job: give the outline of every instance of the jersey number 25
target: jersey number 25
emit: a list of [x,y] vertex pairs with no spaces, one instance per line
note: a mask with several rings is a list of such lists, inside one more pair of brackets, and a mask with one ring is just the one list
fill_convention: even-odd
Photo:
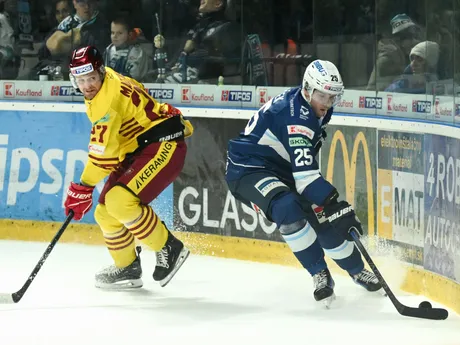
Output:
[[299,148],[294,150],[294,154],[296,155],[295,161],[295,165],[299,167],[302,166],[308,166],[312,164],[313,162],[313,157],[309,148]]

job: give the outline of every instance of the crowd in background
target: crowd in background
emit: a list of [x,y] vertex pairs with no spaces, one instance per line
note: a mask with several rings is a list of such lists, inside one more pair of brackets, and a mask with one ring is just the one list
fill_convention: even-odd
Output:
[[174,83],[243,84],[247,85],[292,86],[300,84],[304,69],[315,58],[327,59],[338,65],[347,88],[412,93],[454,94],[460,81],[460,63],[457,56],[460,52],[459,32],[460,0],[332,0],[328,1],[308,0],[0,0],[0,78],[26,80],[67,80],[70,51],[83,45],[94,45],[103,53],[106,64],[121,73],[145,82]]

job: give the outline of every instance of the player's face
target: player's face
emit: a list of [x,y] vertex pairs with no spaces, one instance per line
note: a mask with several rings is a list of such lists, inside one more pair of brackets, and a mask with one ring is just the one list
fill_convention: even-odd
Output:
[[[328,94],[317,90],[314,90],[311,96],[310,104],[316,114],[317,118],[321,118],[325,116],[327,112],[333,105],[337,101],[337,96]],[[306,93],[306,98],[309,99],[308,91],[304,90],[302,91]]]
[[93,99],[102,87],[102,82],[100,73],[98,71],[94,71],[85,75],[76,77],[76,83],[78,87],[81,91],[86,99]]
[[113,44],[115,47],[119,47],[126,43],[128,41],[129,37],[129,33],[125,26],[121,24],[113,23],[111,25],[111,40]]

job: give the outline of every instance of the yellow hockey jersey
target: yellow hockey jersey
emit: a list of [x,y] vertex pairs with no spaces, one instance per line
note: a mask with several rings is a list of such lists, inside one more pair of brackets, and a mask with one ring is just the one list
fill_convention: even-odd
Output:
[[[143,85],[135,80],[121,75],[107,67],[104,81],[100,90],[92,100],[85,99],[88,117],[92,124],[92,128],[88,150],[88,160],[81,177],[81,182],[86,185],[94,186],[100,181],[117,168],[120,163],[125,159],[126,155],[135,151],[139,146],[137,138],[159,124],[169,119],[167,112],[168,104],[158,102],[147,93]],[[184,127],[184,136],[187,137],[193,134],[193,127],[189,121],[184,119],[181,114],[181,120]]]

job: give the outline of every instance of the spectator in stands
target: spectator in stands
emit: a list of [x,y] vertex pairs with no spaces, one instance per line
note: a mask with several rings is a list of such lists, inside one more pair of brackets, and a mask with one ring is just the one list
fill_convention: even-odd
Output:
[[43,74],[46,70],[51,74],[56,67],[59,65],[65,78],[68,74],[68,62],[72,51],[77,48],[90,45],[94,45],[102,52],[109,43],[110,36],[109,25],[102,14],[97,9],[97,0],[72,0],[75,12],[62,20],[55,29],[52,30],[45,40],[44,45],[40,48],[39,55],[39,64],[33,68],[30,74],[30,79],[38,79],[38,73]]
[[[236,21],[230,20],[226,17],[227,4],[227,0],[202,0],[199,9],[199,17],[198,22],[193,29],[188,32],[186,41],[178,57],[172,60],[174,65],[167,73],[165,80],[168,83],[196,83],[200,80],[209,79],[215,79],[216,82],[219,76],[231,73],[239,74],[239,71],[242,48],[241,27]],[[163,37],[158,35],[155,40],[157,43],[157,47],[162,47]]]
[[406,67],[402,76],[385,89],[385,91],[392,92],[410,93],[417,94],[425,94],[427,90],[427,83],[438,81],[437,68],[439,57],[439,46],[436,42],[426,41],[419,43],[413,47],[410,53],[410,59],[411,63]]
[[15,79],[18,73],[17,57],[14,51],[14,31],[10,23],[8,16],[2,11],[0,14],[0,79]]
[[143,50],[140,45],[136,43],[137,34],[133,25],[126,17],[120,17],[113,20],[111,24],[111,38],[112,42],[107,48],[104,53],[104,61],[106,66],[110,67],[120,74],[128,76],[140,81],[143,79],[148,69],[148,59],[147,55]]
[[411,18],[405,14],[397,14],[390,22],[392,29],[392,38],[382,38],[378,43],[378,49],[376,62],[368,83],[367,90],[373,90],[382,91],[398,76],[403,72],[408,62],[407,57],[414,46],[421,41],[421,28],[413,22]]
[[108,44],[109,36],[108,24],[97,9],[97,0],[72,0],[76,13],[67,17],[58,25],[57,29],[46,41],[46,46],[52,55],[66,54],[81,46],[93,45],[102,52]]
[[67,17],[71,15],[72,9],[72,4],[70,0],[56,0],[55,5],[55,16],[57,24],[58,25]]

